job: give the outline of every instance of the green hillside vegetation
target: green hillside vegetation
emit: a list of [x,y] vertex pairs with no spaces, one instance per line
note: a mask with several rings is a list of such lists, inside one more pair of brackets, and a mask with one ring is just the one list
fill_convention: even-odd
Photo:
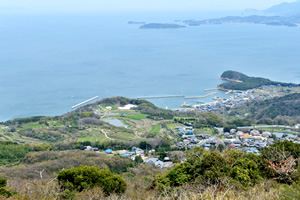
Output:
[[[177,122],[186,125],[190,123],[197,123],[196,127],[200,130],[196,133],[201,133],[201,129],[204,127],[222,126],[222,120],[218,115],[211,113],[183,112],[161,109],[149,102],[144,100],[129,99],[124,97],[113,97],[104,99],[95,103],[84,106],[80,109],[67,113],[61,116],[51,117],[35,117],[15,119],[0,123],[0,141],[9,141],[34,145],[42,143],[58,145],[73,142],[83,142],[87,141],[95,143],[106,143],[110,141],[125,142],[139,142],[144,140],[148,141],[155,140],[162,138],[174,141],[177,139],[175,135],[168,134],[170,129],[166,124]],[[112,126],[104,121],[111,119],[118,119],[128,128]],[[138,106],[130,110],[120,110],[117,108],[128,104],[133,104]],[[105,109],[108,105],[113,109]],[[173,130],[176,127],[172,126]]]
[[263,100],[259,100],[248,102],[242,106],[231,111],[230,112],[231,115],[235,115],[237,114],[242,115],[248,112],[247,119],[256,120],[257,123],[264,124],[294,125],[300,122],[300,93],[295,93],[280,97],[276,97],[271,99]]
[[109,170],[102,170],[96,167],[92,166],[86,166],[80,165],[78,168],[65,169],[59,172],[57,179],[60,186],[65,190],[72,191],[76,191],[80,192],[84,190],[91,189],[95,187],[100,187],[105,194],[105,195],[109,195],[113,193],[121,194],[125,192],[127,185],[126,183],[120,176],[112,174]]
[[272,81],[268,79],[257,77],[250,77],[246,75],[239,72],[228,70],[230,71],[225,71],[221,76],[222,79],[229,80],[236,80],[241,82],[232,81],[220,84],[218,87],[229,90],[247,90],[260,87],[266,85],[279,85],[287,87],[295,87],[299,86],[299,85],[291,83],[284,83]]
[[19,164],[28,152],[32,150],[32,149],[33,148],[28,145],[20,145],[16,143],[10,142],[0,142],[0,166],[3,165],[15,164]]
[[199,147],[194,148],[188,152],[186,161],[178,165],[163,176],[157,176],[153,186],[163,191],[170,190],[174,187],[177,187],[187,183],[195,183],[204,185],[227,184],[231,185],[232,187],[243,188],[245,189],[259,183],[264,179],[272,178],[276,179],[280,182],[292,184],[295,181],[299,181],[299,171],[295,170],[286,170],[285,172],[278,170],[275,166],[288,167],[283,165],[283,162],[289,162],[286,160],[293,160],[294,164],[288,165],[293,169],[299,168],[300,145],[289,141],[286,141],[282,143],[276,143],[268,148],[265,148],[260,155],[233,150],[226,150],[223,154],[218,151],[209,152]]

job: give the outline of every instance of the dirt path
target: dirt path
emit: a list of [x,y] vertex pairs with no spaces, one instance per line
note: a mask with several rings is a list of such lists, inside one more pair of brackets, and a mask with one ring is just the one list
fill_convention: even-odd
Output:
[[111,140],[115,140],[107,136],[107,134],[102,130],[101,129],[101,133],[102,131],[106,138],[107,138]]
[[137,133],[137,131],[133,132],[135,133],[135,136],[142,139],[142,137],[140,137]]

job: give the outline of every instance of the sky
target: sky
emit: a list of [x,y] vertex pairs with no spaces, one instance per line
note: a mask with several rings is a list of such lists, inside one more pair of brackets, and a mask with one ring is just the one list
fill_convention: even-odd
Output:
[[248,8],[262,10],[283,2],[293,2],[297,0],[0,0],[0,14],[3,13],[71,13],[94,12],[135,12],[139,11],[143,12],[154,11],[171,11],[169,12],[178,11],[226,11],[243,10]]

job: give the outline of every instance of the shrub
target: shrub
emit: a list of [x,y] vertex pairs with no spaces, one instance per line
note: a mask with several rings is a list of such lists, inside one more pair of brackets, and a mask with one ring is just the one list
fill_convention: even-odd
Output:
[[0,188],[5,187],[7,183],[7,180],[3,178],[0,178]]
[[259,159],[255,156],[244,153],[240,151],[233,150],[225,151],[224,155],[217,151],[209,152],[200,147],[196,147],[187,153],[187,160],[183,163],[178,165],[174,168],[169,171],[166,175],[156,177],[155,184],[160,190],[164,190],[169,188],[183,185],[186,183],[191,183],[195,181],[207,186],[214,184],[221,186],[224,179],[225,180],[229,180],[233,184],[239,187],[245,188],[252,186],[256,184],[262,180],[259,169],[260,169],[256,163]]
[[148,143],[145,141],[141,141],[139,145],[139,148],[146,150],[147,149],[152,149],[152,146]]
[[0,178],[0,196],[3,196],[8,198],[12,196],[13,195],[11,191],[10,191],[5,188],[7,183],[7,180],[3,178]]
[[125,192],[127,185],[126,183],[120,176],[112,174],[109,170],[102,170],[96,167],[90,166],[86,166],[80,165],[79,167],[70,169],[66,169],[59,172],[59,174],[57,178],[59,183],[63,189],[67,189],[71,191],[75,190],[80,192],[85,189],[90,189],[96,186],[100,187],[106,195],[113,193],[121,194]]
[[235,180],[239,182],[244,187],[252,186],[262,180],[261,175],[260,177],[258,167],[254,161],[250,160],[247,158],[243,158],[241,159],[236,161],[232,170],[231,177]]

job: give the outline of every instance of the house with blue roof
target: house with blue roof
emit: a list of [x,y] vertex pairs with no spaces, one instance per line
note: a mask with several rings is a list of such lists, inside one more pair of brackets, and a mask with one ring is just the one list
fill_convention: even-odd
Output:
[[193,135],[193,131],[187,131],[187,135]]
[[128,158],[135,154],[135,152],[126,152],[124,153],[120,153],[120,156],[127,158]]
[[107,149],[106,148],[105,153],[110,154],[112,153],[112,150],[111,149]]

